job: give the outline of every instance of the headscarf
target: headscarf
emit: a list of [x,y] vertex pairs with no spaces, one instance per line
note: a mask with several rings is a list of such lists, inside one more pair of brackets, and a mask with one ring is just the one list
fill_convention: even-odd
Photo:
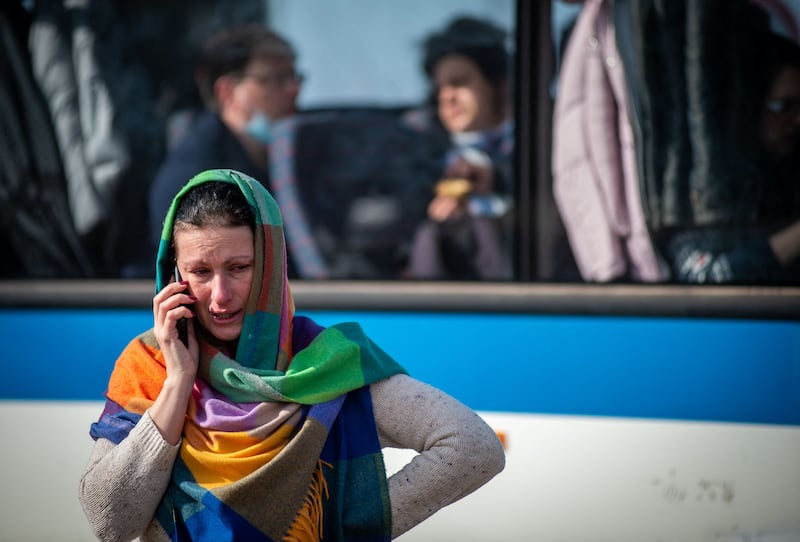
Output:
[[[193,540],[318,540],[323,533],[326,540],[348,540],[353,529],[363,530],[358,540],[388,540],[392,529],[386,477],[376,432],[368,384],[406,371],[372,342],[354,322],[322,328],[307,318],[296,316],[286,273],[286,253],[281,216],[275,201],[262,185],[250,177],[232,170],[209,170],[196,176],[175,196],[165,221],[156,264],[156,285],[159,290],[169,282],[174,263],[170,249],[176,211],[183,197],[201,183],[219,181],[237,185],[255,214],[255,269],[242,330],[235,355],[230,357],[202,332],[197,333],[200,349],[199,368],[171,481],[155,515],[159,525],[175,540],[187,535]],[[106,410],[90,434],[121,443],[158,395],[166,375],[165,360],[151,329],[133,340],[119,357],[109,382]]]

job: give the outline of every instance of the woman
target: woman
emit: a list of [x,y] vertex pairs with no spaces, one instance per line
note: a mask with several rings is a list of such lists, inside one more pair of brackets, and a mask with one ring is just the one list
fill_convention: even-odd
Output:
[[[495,434],[477,415],[448,395],[409,377],[405,370],[366,337],[357,324],[342,324],[323,329],[308,318],[296,316],[287,278],[282,221],[276,203],[262,185],[246,175],[230,170],[210,170],[197,175],[176,196],[166,217],[157,260],[154,328],[135,338],[122,353],[110,378],[105,411],[90,431],[96,443],[80,485],[80,500],[97,537],[106,540],[387,540],[399,536],[435,512],[480,487],[504,467],[504,453]],[[387,481],[381,454],[383,447],[412,448],[422,453]],[[179,338],[178,323],[187,321],[185,343]],[[184,280],[169,281],[175,268]]]
[[[428,220],[417,229],[411,255],[410,276],[419,279],[463,279],[506,280],[512,277],[505,227],[508,218],[513,140],[508,81],[509,60],[505,45],[505,32],[490,23],[467,17],[460,17],[451,22],[443,32],[432,35],[425,42],[424,70],[434,88],[436,107],[436,120],[448,134],[450,145],[440,182],[428,207]],[[425,119],[409,117],[411,125],[425,125]]]

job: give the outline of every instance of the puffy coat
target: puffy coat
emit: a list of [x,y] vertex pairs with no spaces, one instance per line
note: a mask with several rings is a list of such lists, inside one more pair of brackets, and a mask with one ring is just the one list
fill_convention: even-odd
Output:
[[628,112],[624,72],[615,41],[610,2],[605,0],[587,0],[578,18],[565,51],[554,112],[552,166],[554,196],[583,280],[601,282],[624,278],[648,282],[660,281],[666,278],[667,272],[656,252],[650,238],[643,214],[636,160],[635,142]]

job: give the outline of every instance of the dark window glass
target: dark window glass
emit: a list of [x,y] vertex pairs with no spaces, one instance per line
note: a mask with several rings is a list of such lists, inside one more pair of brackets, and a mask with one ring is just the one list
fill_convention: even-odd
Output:
[[[262,180],[284,204],[288,224],[303,226],[324,267],[315,275],[289,238],[290,270],[295,278],[414,280],[785,285],[800,282],[800,185],[798,178],[800,75],[797,2],[726,1],[653,3],[642,0],[591,2],[440,1],[404,4],[350,0],[346,3],[208,0],[201,2],[111,4],[99,2],[68,9],[56,3],[10,3],[1,11],[4,104],[0,203],[3,219],[1,278],[151,278],[162,215],[180,180],[209,167],[240,168]],[[282,64],[256,61],[235,69],[236,47],[211,60],[201,53],[207,40],[222,28],[255,21],[267,24],[287,40],[297,57]],[[224,74],[239,90],[234,124],[224,125],[211,109],[221,107],[214,84]],[[268,101],[281,93],[292,96],[294,106]],[[279,189],[294,185],[294,205]],[[205,145],[187,150],[189,140],[203,139]],[[296,106],[293,123],[281,121]],[[253,155],[253,141],[265,142]]]
[[796,2],[711,1],[658,3],[630,0],[613,2],[552,3],[552,20],[556,75],[553,79],[552,176],[554,199],[582,280],[601,282],[669,282],[689,284],[797,284],[800,279],[800,178],[798,169],[800,154],[800,56]]

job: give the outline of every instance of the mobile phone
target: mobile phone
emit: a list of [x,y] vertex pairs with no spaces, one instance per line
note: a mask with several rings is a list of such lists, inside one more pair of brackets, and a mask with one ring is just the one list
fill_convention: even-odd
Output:
[[[180,318],[176,324],[176,326],[178,333],[179,338],[188,348],[188,342],[187,319],[185,318]],[[179,271],[177,263],[174,268],[174,278],[176,282],[180,282],[182,280]]]

